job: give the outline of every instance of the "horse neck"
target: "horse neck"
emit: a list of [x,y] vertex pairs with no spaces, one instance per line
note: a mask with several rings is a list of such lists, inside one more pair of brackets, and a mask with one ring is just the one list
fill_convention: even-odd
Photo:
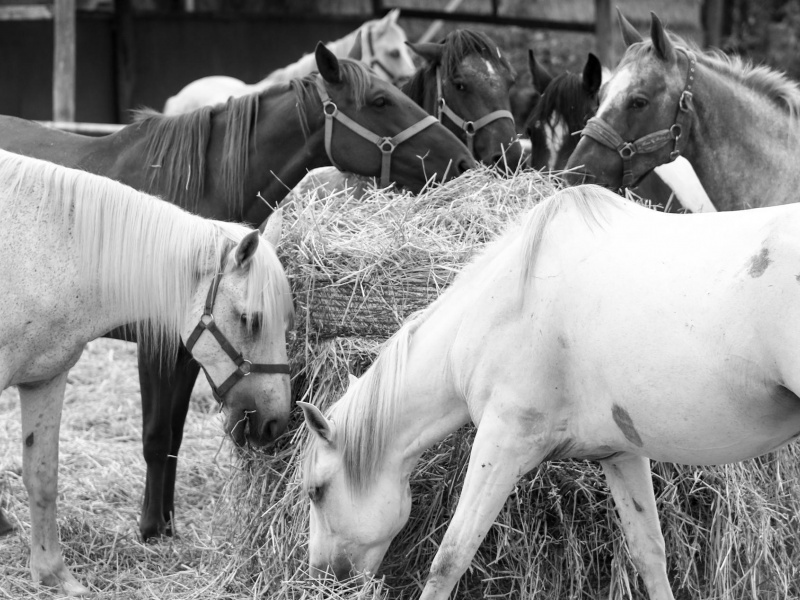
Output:
[[[295,94],[288,85],[282,85],[260,95],[257,122],[250,140],[251,147],[247,160],[243,193],[243,201],[236,209],[232,203],[230,213],[222,218],[244,222],[256,227],[265,220],[290,190],[300,182],[308,170],[330,164],[324,152],[322,107],[306,116],[310,132],[308,139],[304,138],[296,108],[297,100]],[[219,166],[224,155],[225,116],[221,113],[215,116],[208,156],[209,169],[215,169],[217,184],[208,188],[206,195],[222,193],[224,184],[219,177]]]
[[403,387],[403,396],[396,422],[396,445],[407,467],[412,468],[423,452],[469,421],[468,409],[453,377],[450,349],[457,336],[460,322],[453,314],[439,313],[435,320],[428,319],[421,323],[413,335],[409,349]]
[[695,80],[694,105],[696,113],[691,128],[688,146],[684,153],[717,210],[729,210],[787,203],[796,199],[796,191],[800,185],[800,172],[795,168],[800,148],[800,125],[788,113],[760,94],[702,65],[698,65],[698,75]]

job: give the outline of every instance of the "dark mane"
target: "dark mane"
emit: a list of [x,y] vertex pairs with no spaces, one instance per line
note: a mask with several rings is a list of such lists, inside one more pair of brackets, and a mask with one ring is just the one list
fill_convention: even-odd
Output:
[[[746,87],[763,95],[794,117],[800,114],[800,86],[781,72],[764,65],[755,65],[751,62],[738,56],[729,56],[716,49],[704,50],[674,34],[668,32],[669,37],[675,47],[693,51],[699,63],[742,84]],[[648,56],[654,52],[652,41],[648,40],[629,46],[619,64],[619,68]]]
[[230,205],[237,211],[243,204],[245,175],[253,136],[258,119],[259,94],[253,94],[236,98],[230,98],[226,103],[211,107],[203,107],[195,111],[181,115],[167,116],[149,109],[135,111],[134,122],[149,125],[146,135],[145,164],[156,167],[149,169],[148,190],[167,197],[180,206],[193,211],[205,191],[204,187],[208,166],[206,158],[211,135],[212,119],[220,116],[224,121],[223,159],[219,170],[224,195]]
[[548,122],[552,114],[556,111],[563,118],[570,132],[580,131],[584,126],[586,115],[584,108],[587,100],[587,93],[584,87],[582,76],[569,72],[565,72],[555,77],[548,85],[528,118],[528,124],[539,122]]
[[[366,103],[366,94],[370,88],[372,75],[367,67],[359,61],[347,58],[339,58],[339,65],[342,78],[349,85],[350,97],[358,110]],[[302,78],[294,79],[289,83],[298,100],[297,109],[303,133],[306,138],[309,133],[306,115],[311,111],[317,110],[321,112],[321,108],[318,102],[316,92],[316,80],[319,75],[315,72]]]

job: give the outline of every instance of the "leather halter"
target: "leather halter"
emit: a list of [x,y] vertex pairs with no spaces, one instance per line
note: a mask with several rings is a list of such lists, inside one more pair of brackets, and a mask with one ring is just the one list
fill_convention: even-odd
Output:
[[361,28],[359,32],[362,56],[360,60],[366,64],[372,69],[379,68],[388,76],[390,81],[394,84],[398,82],[398,77],[379,59],[375,52],[373,38],[372,26]]
[[201,365],[212,390],[213,396],[222,407],[224,403],[224,395],[239,381],[252,373],[283,374],[292,374],[288,364],[255,364],[243,357],[242,353],[237,351],[217,326],[212,313],[218,289],[223,273],[218,271],[214,277],[207,295],[203,314],[195,328],[185,343],[186,348],[190,353],[204,330],[210,331],[222,349],[233,361],[238,368],[218,388],[214,383],[205,367]]
[[341,112],[328,95],[323,78],[318,75],[316,81],[318,92],[322,102],[325,119],[325,125],[324,140],[326,153],[331,162],[337,169],[342,170],[333,157],[331,148],[334,119],[355,133],[376,145],[382,154],[381,175],[380,184],[382,188],[391,185],[390,174],[392,153],[398,145],[437,122],[436,118],[430,115],[392,137],[382,137],[374,133],[357,123]]
[[677,112],[672,126],[643,136],[631,142],[626,142],[608,122],[597,116],[590,119],[582,131],[580,136],[587,136],[601,144],[618,152],[623,162],[623,187],[631,187],[636,180],[633,173],[633,159],[636,155],[652,153],[671,142],[673,143],[673,148],[669,155],[669,162],[674,160],[685,150],[694,109],[692,90],[696,67],[696,56],[691,50],[679,48],[687,57],[689,63],[684,88],[679,98]]
[[474,138],[478,130],[501,118],[506,118],[510,119],[514,122],[513,114],[507,110],[498,110],[491,112],[475,121],[466,121],[458,115],[448,106],[442,93],[442,81],[440,69],[437,66],[436,73],[437,97],[437,112],[440,123],[445,115],[459,128],[464,131],[466,138],[466,144],[471,154],[474,154]]

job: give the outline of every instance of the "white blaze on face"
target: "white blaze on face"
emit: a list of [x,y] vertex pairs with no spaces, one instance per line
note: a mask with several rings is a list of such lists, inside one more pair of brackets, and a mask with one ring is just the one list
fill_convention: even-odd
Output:
[[632,72],[629,66],[615,73],[615,74],[606,85],[603,94],[603,98],[597,112],[597,116],[603,116],[605,112],[613,108],[621,108],[624,101],[628,95],[630,86],[632,81]]
[[544,127],[549,159],[548,160],[548,168],[554,171],[560,150],[566,142],[566,138],[569,134],[568,128],[564,120],[559,113],[554,111],[551,115]]
[[494,76],[495,75],[495,71],[489,60],[485,59],[484,60],[487,70],[490,76]]

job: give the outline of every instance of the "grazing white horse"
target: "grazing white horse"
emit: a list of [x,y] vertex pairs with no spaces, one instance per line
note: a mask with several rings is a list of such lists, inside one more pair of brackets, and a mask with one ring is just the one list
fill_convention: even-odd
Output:
[[302,404],[310,434],[303,470],[303,484],[311,501],[309,555],[312,575],[332,571],[339,579],[377,570],[390,543],[405,524],[412,507],[409,479],[422,452],[471,420],[477,428],[461,497],[434,559],[421,598],[427,600],[448,598],[520,477],[544,461],[571,458],[599,460],[617,507],[631,555],[652,600],[673,600],[651,476],[649,459],[688,464],[716,464],[740,461],[775,450],[800,436],[800,208],[797,204],[735,212],[676,215],[650,210],[595,185],[564,189],[540,204],[466,269],[437,301],[402,328],[384,347],[376,362],[325,415],[312,404]]
[[[204,219],[109,179],[0,150],[0,282],[0,390],[13,385],[19,387],[23,441],[23,481],[28,492],[31,516],[30,567],[34,579],[72,597],[90,594],[66,568],[61,552],[56,519],[59,426],[68,371],[78,360],[86,343],[117,327],[135,322],[139,343],[147,343],[153,352],[175,352],[179,338],[188,346],[222,399],[224,412],[242,428],[266,425],[270,411],[288,411],[290,401],[285,332],[291,321],[292,303],[287,278],[270,243],[260,243],[260,232],[235,224]],[[225,338],[237,357],[233,357],[218,336]]]
[[[397,84],[411,77],[416,72],[412,56],[405,43],[407,39],[404,30],[396,23],[401,9],[393,9],[381,19],[368,21],[344,38],[325,44],[339,58],[350,57],[359,59],[372,68],[379,77],[389,82]],[[210,76],[193,81],[167,100],[163,111],[165,115],[175,115],[193,111],[203,106],[225,103],[229,97],[237,97],[262,91],[271,86],[305,76],[317,69],[314,53],[308,53],[295,63],[274,71],[257,83],[247,84],[240,80],[229,76]],[[360,48],[360,56],[351,56],[354,46]]]

